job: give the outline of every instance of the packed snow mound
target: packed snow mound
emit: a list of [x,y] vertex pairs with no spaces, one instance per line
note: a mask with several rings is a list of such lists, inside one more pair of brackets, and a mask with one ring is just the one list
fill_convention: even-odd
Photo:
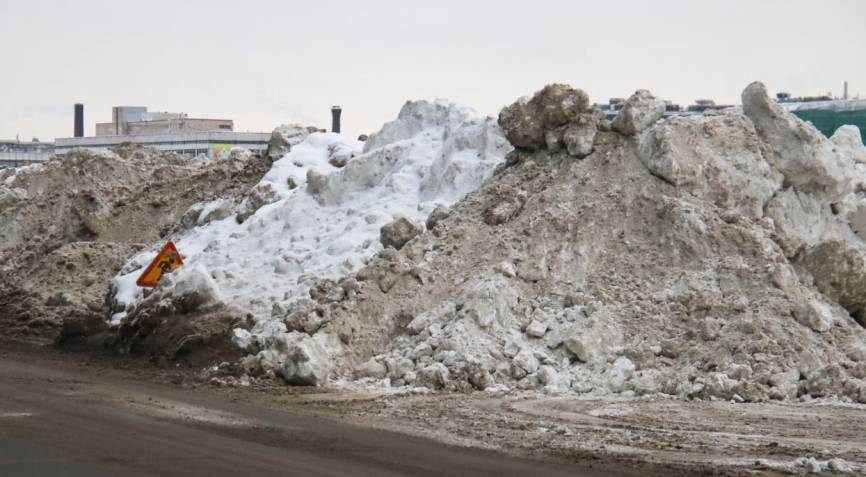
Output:
[[[197,221],[190,227],[171,236],[188,266],[207,271],[220,291],[223,304],[257,320],[255,335],[272,333],[276,322],[282,327],[287,304],[306,296],[317,279],[337,279],[362,267],[368,259],[383,249],[379,230],[396,220],[421,224],[435,207],[454,203],[487,179],[511,148],[494,120],[457,105],[443,101],[415,101],[404,104],[397,119],[389,123],[363,143],[335,133],[309,133],[280,158],[240,203],[219,200],[200,206]],[[128,314],[134,320],[136,304],[157,306],[161,299],[172,299],[175,287],[160,287],[153,293],[160,297],[143,301],[142,290],[135,286],[134,281],[162,244],[158,243],[131,258],[113,282],[114,320],[119,321]]]
[[[505,109],[499,119],[508,137],[521,139],[494,176],[448,210],[438,209],[428,218],[433,227],[400,248],[384,248],[368,265],[338,281],[319,281],[310,291],[310,297],[285,305],[282,322],[269,322],[273,338],[294,331],[326,344],[329,379],[456,390],[532,389],[547,392],[640,395],[666,394],[688,399],[764,400],[836,395],[866,403],[866,330],[856,322],[866,314],[861,292],[866,284],[866,245],[860,235],[864,222],[866,178],[849,153],[770,101],[762,85],[751,85],[744,93],[745,113],[636,121],[641,124],[622,132],[598,129],[589,155],[581,159],[555,144],[543,142],[548,124],[558,135],[564,124],[537,119],[558,116],[585,93],[566,87],[548,88]],[[271,339],[255,339],[237,340],[252,353],[240,363],[247,374],[277,374],[291,356],[274,352]],[[648,92],[636,95],[631,118],[652,118],[657,108]]]
[[62,331],[64,339],[103,327],[108,313],[106,284],[129,256],[160,237],[182,220],[191,205],[246,190],[261,178],[271,161],[238,150],[230,158],[210,160],[203,157],[195,158],[128,145],[109,152],[74,151],[42,164],[0,172],[0,323],[6,336],[28,335],[51,340]]

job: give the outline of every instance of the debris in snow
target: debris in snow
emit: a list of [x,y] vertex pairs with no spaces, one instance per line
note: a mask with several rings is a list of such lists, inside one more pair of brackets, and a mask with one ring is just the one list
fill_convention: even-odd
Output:
[[432,231],[439,222],[445,219],[448,215],[448,211],[447,207],[441,205],[437,205],[429,215],[426,220],[425,224],[427,229],[428,230]]
[[330,363],[326,351],[322,345],[304,333],[293,332],[285,336],[285,351],[286,355],[281,370],[281,375],[289,384],[309,386],[322,385],[327,381]]
[[391,247],[397,250],[401,249],[408,241],[422,233],[422,229],[407,218],[403,217],[399,217],[398,219],[383,226],[382,225],[380,240],[383,247]]

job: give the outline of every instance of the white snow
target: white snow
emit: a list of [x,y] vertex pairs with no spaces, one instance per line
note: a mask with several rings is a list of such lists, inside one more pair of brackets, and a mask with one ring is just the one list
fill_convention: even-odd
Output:
[[832,472],[842,474],[855,474],[862,475],[861,472],[866,471],[866,465],[841,459],[819,460],[813,457],[800,457],[790,461],[784,461],[769,459],[759,459],[756,463],[761,467],[781,472],[793,474],[819,474],[828,472]]
[[[335,133],[313,133],[274,164],[258,186],[259,190],[272,189],[276,196],[239,225],[234,215],[191,228],[172,238],[182,256],[185,268],[204,270],[212,277],[224,303],[250,313],[260,322],[253,333],[284,333],[261,322],[270,320],[273,306],[305,296],[313,283],[322,278],[337,278],[362,266],[365,260],[380,251],[379,228],[402,215],[421,224],[437,204],[451,205],[488,178],[511,148],[493,119],[480,116],[472,110],[439,100],[407,102],[396,119],[371,136],[366,144]],[[142,290],[135,285],[135,280],[163,243],[158,243],[133,257],[113,280],[114,299],[124,308],[142,299]],[[223,198],[200,206],[205,213],[223,205]],[[342,169],[328,163],[331,157],[350,160]],[[124,312],[115,314],[112,321],[122,319]]]
[[[35,171],[39,169],[43,166],[43,163],[36,163],[8,169],[11,174],[4,179],[4,184],[10,187],[15,180],[17,175],[23,172],[31,172]],[[4,172],[1,169],[0,172]]]

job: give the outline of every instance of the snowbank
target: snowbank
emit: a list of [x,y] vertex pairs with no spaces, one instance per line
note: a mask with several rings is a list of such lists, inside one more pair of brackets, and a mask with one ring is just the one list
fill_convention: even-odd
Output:
[[[866,284],[866,175],[858,159],[866,151],[847,128],[830,140],[771,100],[762,84],[754,83],[743,92],[744,113],[658,119],[658,101],[642,90],[629,99],[631,113],[613,125],[602,119],[583,92],[564,85],[553,85],[504,109],[498,124],[447,103],[408,102],[398,118],[362,144],[338,135],[315,133],[293,147],[241,201],[203,204],[190,216],[193,226],[173,237],[191,270],[209,275],[206,294],[255,317],[251,330],[234,330],[233,341],[248,353],[238,368],[253,376],[279,376],[297,384],[320,385],[338,379],[459,391],[520,389],[556,393],[652,395],[743,401],[838,396],[865,403],[866,395],[866,301],[860,292]],[[135,256],[115,280],[115,299],[124,306],[140,298],[130,285],[153,250]],[[174,294],[174,278],[144,303],[159,303],[160,294]],[[485,180],[504,158],[505,163],[491,180]]]
[[107,284],[129,256],[182,222],[186,212],[193,204],[245,192],[262,178],[271,162],[247,153],[233,153],[230,158],[207,160],[128,145],[109,151],[76,150],[39,164],[0,171],[0,325],[7,335],[23,334],[61,341],[102,332],[109,310],[105,298]]
[[[866,178],[850,154],[771,101],[762,85],[753,84],[744,91],[745,113],[653,120],[658,111],[648,92],[634,95],[632,124],[625,128],[594,121],[596,114],[573,106],[586,95],[559,84],[504,109],[499,122],[516,148],[496,175],[451,208],[428,218],[429,231],[399,247],[385,249],[365,267],[337,282],[317,284],[310,299],[287,307],[281,326],[330,342],[331,379],[374,380],[386,386],[420,386],[457,391],[519,389],[556,393],[651,395],[742,401],[837,396],[859,401],[866,397],[866,329],[866,301],[859,292],[866,282],[866,245],[860,235],[866,225]],[[567,130],[597,127],[585,156],[561,147]],[[264,370],[247,361],[244,368],[254,374]],[[838,137],[836,143],[853,143],[848,137]]]
[[[220,290],[225,304],[251,314],[260,322],[269,320],[287,303],[307,295],[310,288],[319,279],[340,277],[361,267],[367,259],[381,250],[380,229],[400,216],[421,223],[437,205],[450,205],[478,186],[503,159],[510,147],[493,119],[482,117],[470,110],[444,101],[406,102],[397,119],[387,124],[364,143],[333,133],[313,133],[291,148],[285,156],[275,162],[263,179],[239,205],[218,200],[198,207],[197,225],[172,237],[183,256],[185,267],[207,270]],[[142,300],[142,290],[135,286],[135,280],[160,244],[133,257],[113,281],[116,321],[123,317],[127,308]]]

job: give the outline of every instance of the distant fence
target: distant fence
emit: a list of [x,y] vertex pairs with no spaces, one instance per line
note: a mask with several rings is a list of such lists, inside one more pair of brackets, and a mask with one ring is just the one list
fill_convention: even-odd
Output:
[[803,110],[796,110],[792,113],[806,121],[810,122],[827,137],[831,137],[838,127],[845,125],[855,125],[860,129],[861,137],[866,145],[866,110],[842,111],[837,111],[821,109],[805,109]]

